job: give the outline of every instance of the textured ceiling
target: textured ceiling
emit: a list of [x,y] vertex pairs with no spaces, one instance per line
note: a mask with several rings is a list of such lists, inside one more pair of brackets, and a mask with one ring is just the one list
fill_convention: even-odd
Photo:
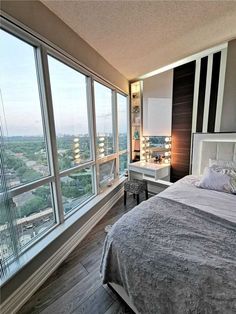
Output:
[[44,4],[67,24],[72,29],[76,32],[96,50],[111,64],[129,79],[134,78],[200,51],[236,37],[236,1],[114,1],[51,1],[41,0]]

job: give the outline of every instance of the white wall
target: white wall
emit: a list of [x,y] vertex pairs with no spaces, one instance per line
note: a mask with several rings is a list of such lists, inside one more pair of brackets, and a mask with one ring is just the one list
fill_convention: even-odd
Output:
[[171,135],[172,108],[172,101],[173,79],[173,70],[170,70],[149,78],[145,79],[143,82],[143,135],[150,136],[164,136]]
[[236,39],[234,40],[229,42],[228,46],[228,50],[226,68],[225,84],[224,93],[222,113],[221,122],[221,132],[236,132]]
[[171,134],[171,128],[172,106],[172,98],[146,98],[145,101],[145,112],[143,122],[143,132],[144,136],[170,136]]

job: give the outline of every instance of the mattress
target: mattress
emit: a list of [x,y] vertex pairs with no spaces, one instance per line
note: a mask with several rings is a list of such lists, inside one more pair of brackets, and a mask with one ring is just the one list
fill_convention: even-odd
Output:
[[162,197],[197,208],[206,212],[211,213],[222,218],[236,223],[236,195],[231,194],[227,193],[210,190],[203,189],[195,187],[195,183],[199,180],[199,176],[189,175],[178,181],[168,188],[162,192],[158,194],[158,197]]
[[236,238],[235,205],[236,196],[219,192],[202,190],[195,187],[194,183],[198,178],[189,176],[174,184],[163,192],[147,201],[141,203],[117,221],[109,232],[105,241],[101,265],[101,272],[104,283],[113,283],[123,287],[131,302],[139,313],[162,314],[205,313],[236,313]]

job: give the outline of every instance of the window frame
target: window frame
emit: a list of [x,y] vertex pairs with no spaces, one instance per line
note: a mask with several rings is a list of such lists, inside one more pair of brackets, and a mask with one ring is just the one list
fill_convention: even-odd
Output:
[[[19,257],[33,246],[40,240],[48,235],[53,230],[63,223],[71,216],[92,199],[103,192],[99,187],[99,165],[111,160],[115,160],[116,167],[115,170],[115,177],[114,181],[119,178],[119,155],[123,153],[129,153],[129,149],[119,152],[118,142],[117,101],[117,92],[127,98],[127,109],[129,118],[129,96],[119,88],[115,86],[82,64],[75,58],[51,42],[22,24],[21,24],[2,15],[0,17],[1,24],[0,29],[33,46],[35,53],[35,62],[39,95],[43,125],[44,134],[47,152],[49,171],[49,175],[38,180],[15,187],[7,191],[10,198],[31,190],[42,186],[46,184],[50,184],[52,192],[52,201],[55,219],[54,225],[37,236],[19,252]],[[57,153],[56,132],[55,127],[51,89],[48,60],[49,55],[82,74],[86,76],[87,101],[88,115],[88,121],[90,136],[90,141],[91,161],[86,162],[66,170],[60,171],[58,164]],[[96,152],[96,124],[95,109],[94,86],[94,80],[112,90],[112,109],[114,142],[114,153],[110,155],[98,159]],[[94,195],[78,206],[66,214],[64,214],[60,179],[64,176],[86,167],[92,167],[92,173]],[[129,132],[127,132],[127,143],[129,143]],[[130,124],[128,121],[128,130]]]
[[[117,92],[116,95],[116,101],[117,127],[117,145],[118,157],[117,168],[118,176],[121,177],[122,177],[126,174],[124,173],[120,174],[120,164],[119,160],[121,155],[127,154],[127,165],[128,165],[130,157],[129,158],[130,152],[130,116],[129,103],[129,99],[128,95],[125,95],[119,92]],[[118,119],[119,121],[118,108],[118,95],[124,96],[126,98],[127,114],[127,149],[123,150],[119,150],[119,126]]]

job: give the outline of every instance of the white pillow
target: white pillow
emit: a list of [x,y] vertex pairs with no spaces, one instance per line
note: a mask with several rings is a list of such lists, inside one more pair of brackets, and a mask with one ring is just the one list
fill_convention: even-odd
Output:
[[236,162],[232,161],[219,160],[209,159],[209,167],[213,166],[214,165],[222,167],[224,167],[236,169]]
[[228,175],[221,172],[216,171],[216,170],[213,165],[213,167],[206,167],[204,170],[203,175],[199,182],[198,181],[195,185],[200,188],[214,190],[224,192],[228,192],[226,186],[229,186],[230,182],[230,178]]

